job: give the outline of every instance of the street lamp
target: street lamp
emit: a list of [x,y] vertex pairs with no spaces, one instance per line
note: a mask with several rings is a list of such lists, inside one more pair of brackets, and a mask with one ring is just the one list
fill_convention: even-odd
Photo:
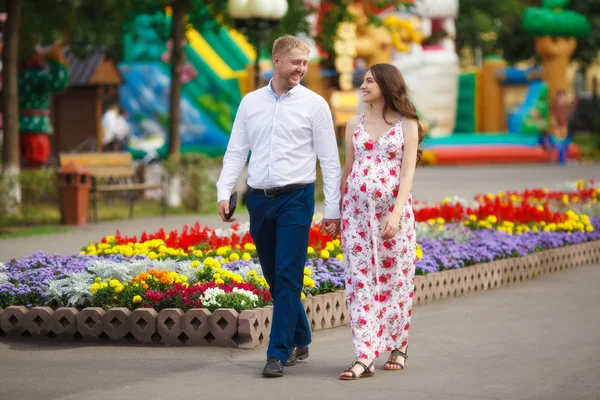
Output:
[[228,10],[235,22],[237,27],[248,36],[253,43],[256,49],[255,72],[255,86],[257,89],[260,81],[260,72],[259,61],[261,45],[262,45],[265,33],[277,27],[281,20],[288,10],[288,4],[287,0],[228,0]]

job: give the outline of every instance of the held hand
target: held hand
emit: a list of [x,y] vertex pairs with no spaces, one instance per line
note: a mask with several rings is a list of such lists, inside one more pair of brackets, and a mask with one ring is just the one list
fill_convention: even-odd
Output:
[[228,220],[227,221],[226,216],[229,212],[229,207],[230,205],[228,200],[223,200],[218,203],[219,210],[219,214],[222,219],[222,221],[227,222],[233,222],[237,219],[233,218],[232,218]]
[[320,225],[320,229],[323,231],[327,232],[330,236],[335,237],[339,231],[340,225],[340,219],[329,219],[323,218]]
[[399,229],[400,221],[400,214],[395,213],[391,213],[387,219],[382,230],[382,239],[387,240],[393,238],[397,233]]

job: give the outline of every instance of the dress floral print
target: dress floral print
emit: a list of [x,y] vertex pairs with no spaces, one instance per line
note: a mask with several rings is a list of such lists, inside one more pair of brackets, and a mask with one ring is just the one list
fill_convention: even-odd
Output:
[[406,344],[410,325],[412,301],[414,293],[414,278],[416,258],[416,235],[411,193],[403,210],[399,229],[395,237],[388,240],[381,239],[381,232],[386,220],[394,208],[400,184],[400,175],[404,144],[401,120],[376,141],[371,139],[364,127],[364,114],[353,134],[353,144],[355,160],[347,182],[342,205],[342,245],[345,257],[345,269],[346,291],[353,339],[357,358],[372,359],[379,357],[380,353],[400,348]]

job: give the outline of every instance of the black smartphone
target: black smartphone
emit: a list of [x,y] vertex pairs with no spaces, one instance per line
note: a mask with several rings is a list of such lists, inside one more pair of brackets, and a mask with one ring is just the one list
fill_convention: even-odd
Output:
[[236,208],[237,202],[237,192],[235,192],[230,196],[229,203],[229,213],[225,216],[227,220],[230,220],[233,215]]

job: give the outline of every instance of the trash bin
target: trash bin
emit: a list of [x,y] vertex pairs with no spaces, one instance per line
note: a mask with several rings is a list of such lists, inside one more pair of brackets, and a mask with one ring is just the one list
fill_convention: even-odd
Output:
[[83,225],[87,224],[87,218],[89,199],[89,193],[91,185],[89,171],[79,164],[71,163],[62,167],[58,173],[59,177],[59,188],[61,203],[61,218],[62,224],[69,225]]

